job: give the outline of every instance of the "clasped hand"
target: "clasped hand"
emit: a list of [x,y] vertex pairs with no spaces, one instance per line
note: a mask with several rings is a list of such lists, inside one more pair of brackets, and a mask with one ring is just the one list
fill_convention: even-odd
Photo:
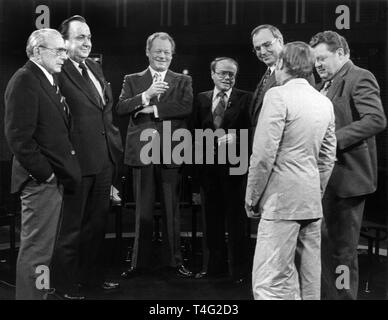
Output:
[[163,81],[153,82],[152,84],[145,92],[146,97],[150,100],[152,98],[160,95],[164,93],[168,90],[169,87],[167,82]]

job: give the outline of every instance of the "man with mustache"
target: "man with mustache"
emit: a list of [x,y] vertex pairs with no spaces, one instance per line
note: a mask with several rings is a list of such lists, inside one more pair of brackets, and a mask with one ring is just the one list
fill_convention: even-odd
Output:
[[[191,277],[192,273],[183,264],[180,242],[180,231],[179,188],[182,165],[174,162],[168,149],[164,150],[160,142],[164,141],[163,126],[170,126],[172,135],[175,130],[187,127],[186,120],[191,113],[193,96],[192,92],[191,77],[168,70],[175,50],[175,42],[169,34],[162,32],[158,32],[149,36],[146,43],[146,53],[149,63],[149,67],[141,72],[125,76],[122,89],[116,109],[119,115],[129,115],[130,119],[127,132],[125,156],[124,163],[133,168],[134,184],[134,193],[136,204],[136,229],[131,268],[121,275],[126,278],[131,277],[148,270],[157,265],[152,255],[152,239],[154,219],[153,220],[156,192],[160,195],[163,212],[162,224],[163,244],[162,265],[174,270],[181,277]],[[149,141],[141,141],[140,137],[143,132],[153,132],[161,152],[156,156],[162,160],[149,163],[142,158],[142,149]],[[171,151],[178,142],[172,141],[170,135]]]
[[[319,33],[312,37],[310,44],[313,48],[316,58],[315,67],[322,81],[318,89],[331,100],[334,106],[337,146],[337,159],[323,199],[323,207],[324,221],[322,231],[322,298],[331,299],[356,299],[358,291],[358,271],[357,248],[362,221],[364,206],[367,195],[373,193],[377,187],[377,161],[375,135],[382,131],[386,125],[386,119],[381,103],[379,86],[374,75],[370,72],[354,65],[350,58],[349,48],[346,39],[332,30]],[[339,266],[348,268],[349,279],[349,287],[336,287],[336,279],[341,275],[335,272]]]
[[[246,175],[230,175],[230,164],[219,164],[217,160],[218,153],[214,152],[215,164],[205,164],[197,167],[196,171],[200,181],[201,189],[201,196],[204,208],[203,212],[204,230],[204,250],[209,252],[208,262],[204,261],[203,271],[195,276],[201,278],[208,276],[214,276],[229,272],[234,282],[240,283],[246,278],[248,271],[248,253],[247,218],[244,211],[244,183]],[[250,124],[249,108],[251,100],[251,93],[234,88],[238,70],[238,62],[228,57],[220,57],[213,60],[210,66],[212,79],[215,85],[213,90],[199,93],[195,102],[194,123],[194,128],[203,130],[210,129],[214,131],[218,129],[224,129],[226,134],[217,140],[216,150],[223,145],[229,146],[239,143],[248,143],[248,141],[239,141],[239,129],[248,129]],[[225,244],[225,225],[228,232],[227,248]],[[227,133],[228,129],[235,129],[237,134]]]
[[58,78],[60,88],[71,110],[73,129],[71,134],[79,160],[82,172],[82,182],[74,195],[65,197],[63,217],[54,257],[54,277],[57,289],[67,299],[84,299],[84,293],[79,291],[80,285],[85,289],[101,289],[105,291],[110,291],[118,288],[118,283],[104,281],[104,273],[101,267],[101,258],[107,220],[110,207],[110,189],[115,169],[121,158],[122,152],[121,140],[118,129],[112,123],[112,111],[113,99],[110,85],[105,79],[100,64],[88,58],[92,48],[91,33],[85,19],[80,16],[72,16],[61,23],[60,30],[68,50],[69,58]]
[[[70,112],[66,102],[58,89],[54,75],[60,72],[67,57],[65,45],[60,33],[52,29],[41,29],[33,32],[28,39],[26,50],[29,61],[13,75],[7,86],[5,94],[5,133],[8,143],[13,155],[11,192],[20,192],[21,204],[21,237],[16,269],[16,299],[29,300],[43,299],[47,297],[45,288],[37,287],[42,270],[50,267],[61,213],[64,194],[74,190],[81,179],[81,174],[75,150],[69,138],[70,127]],[[46,283],[51,289],[50,279],[46,279]]]

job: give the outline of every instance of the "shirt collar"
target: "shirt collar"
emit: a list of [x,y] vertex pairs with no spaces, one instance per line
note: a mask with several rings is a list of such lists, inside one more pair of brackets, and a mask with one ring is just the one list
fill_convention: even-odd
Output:
[[49,81],[51,85],[54,85],[54,80],[53,75],[48,72],[45,68],[33,60],[29,59],[38,66],[42,71],[45,75]]
[[[80,73],[82,74],[82,70],[79,65],[80,63],[77,62],[70,58],[69,59]],[[87,68],[88,69],[89,69],[86,64],[84,60],[83,62]]]
[[159,73],[161,76],[161,81],[164,81],[166,74],[168,70],[162,71],[158,71],[154,70],[150,65],[149,68],[149,69],[151,73],[152,78],[153,78],[155,73]]
[[[213,96],[212,100],[214,103],[214,101],[217,97],[218,93],[222,90],[219,90],[216,86],[213,91]],[[230,89],[224,92],[226,94],[227,100],[229,100],[232,90],[232,88],[230,88]]]

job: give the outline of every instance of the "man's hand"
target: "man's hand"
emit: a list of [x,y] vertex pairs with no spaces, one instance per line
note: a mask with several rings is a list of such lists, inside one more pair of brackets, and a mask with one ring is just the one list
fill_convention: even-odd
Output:
[[254,211],[257,209],[257,208],[246,203],[245,204],[245,208],[248,218],[259,218],[261,217],[261,213],[257,212]]
[[166,92],[169,87],[167,82],[161,81],[157,81],[159,82],[155,82],[145,91],[145,95],[148,100],[149,100],[153,97],[159,96],[160,95]]
[[236,140],[236,134],[234,133],[231,133],[227,134],[223,136],[218,139],[218,145],[221,145],[222,143],[229,144],[234,143]]
[[147,106],[135,113],[134,117],[136,118],[139,113],[150,114],[150,113],[154,113],[154,110],[153,105],[151,106]]

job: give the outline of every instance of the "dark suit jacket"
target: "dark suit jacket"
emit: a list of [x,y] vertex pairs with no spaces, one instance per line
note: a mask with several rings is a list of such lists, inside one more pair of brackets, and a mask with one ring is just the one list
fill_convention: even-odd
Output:
[[[146,165],[140,160],[140,152],[144,145],[148,144],[148,141],[140,141],[140,134],[145,129],[152,129],[159,134],[161,143],[163,142],[163,125],[170,121],[172,134],[177,129],[187,127],[186,119],[189,117],[192,111],[192,102],[193,98],[191,81],[191,77],[186,75],[176,73],[169,70],[167,72],[164,81],[169,84],[169,88],[166,93],[160,96],[160,100],[156,102],[159,118],[156,118],[152,115],[139,114],[134,118],[135,113],[142,108],[142,101],[141,94],[148,89],[152,82],[151,72],[147,69],[139,73],[125,75],[122,89],[116,109],[119,115],[130,115],[130,120],[127,132],[124,163],[131,166],[142,166]],[[167,167],[173,167],[178,166],[173,161],[169,164],[164,162]],[[179,142],[171,141],[170,137],[172,151]],[[164,160],[162,156],[165,145],[161,144],[161,162]]]
[[76,183],[80,182],[80,170],[77,158],[69,136],[70,124],[64,111],[64,107],[54,89],[42,71],[33,62],[29,61],[15,73],[8,83],[5,94],[5,133],[10,148],[14,156],[13,160],[11,192],[17,192],[31,176],[39,182],[44,182],[54,172],[60,182],[68,189],[73,189]]
[[[249,129],[251,122],[249,107],[251,103],[252,93],[235,88],[233,88],[228,102],[227,108],[225,111],[221,128],[225,130],[226,134],[228,129],[237,129],[237,144],[240,143],[239,129]],[[208,129],[215,130],[213,119],[212,106],[213,90],[204,92],[198,94],[195,103],[195,109],[193,115],[193,122],[192,129]],[[202,166],[195,166],[194,174],[198,177],[203,177],[206,173],[207,170],[211,170],[214,166],[205,164]],[[224,168],[226,174],[230,174],[228,168]],[[215,163],[217,163],[217,157],[216,148],[215,153]],[[205,146],[202,154],[206,155]],[[241,141],[241,143],[248,143],[248,141]],[[231,166],[227,162],[226,167]],[[235,150],[239,151],[238,145]]]
[[[374,136],[385,128],[386,124],[386,119],[381,103],[379,86],[373,74],[367,70],[357,67],[349,60],[334,77],[332,84],[328,90],[327,96],[332,102],[334,107],[337,143],[337,160],[332,175],[329,181],[328,188],[331,188],[339,197],[350,197],[368,194],[374,192],[377,187],[377,160],[375,138]],[[322,83],[318,88],[322,88]]]
[[107,147],[112,160],[116,165],[120,161],[122,153],[122,148],[121,139],[118,128],[113,125],[112,118],[112,108],[113,102],[112,93],[110,85],[105,79],[101,68],[99,64],[90,59],[86,59],[86,64],[100,83],[104,93],[106,102],[105,106],[102,106],[101,102],[96,100],[90,90],[87,83],[71,61],[67,60],[64,65],[62,71],[58,77],[58,83],[63,95],[66,99],[71,111],[73,121],[72,140],[75,148],[77,152],[81,167],[82,175],[92,175],[100,172],[104,164],[102,160],[106,158],[106,149]]

